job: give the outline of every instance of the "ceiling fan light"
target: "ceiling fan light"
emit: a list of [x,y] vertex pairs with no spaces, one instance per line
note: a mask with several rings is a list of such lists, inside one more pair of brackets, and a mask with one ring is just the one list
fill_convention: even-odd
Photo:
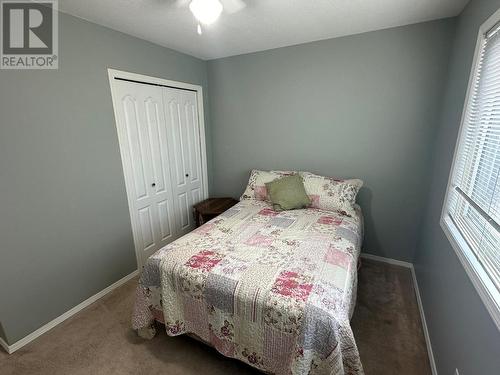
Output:
[[223,9],[222,4],[217,0],[194,0],[189,4],[189,8],[197,20],[203,24],[208,25],[212,23],[217,20],[221,13]]

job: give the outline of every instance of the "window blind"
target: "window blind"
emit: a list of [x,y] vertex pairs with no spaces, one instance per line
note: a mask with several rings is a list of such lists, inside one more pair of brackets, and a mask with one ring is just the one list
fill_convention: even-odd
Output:
[[481,265],[496,286],[500,290],[500,165],[500,27],[497,25],[486,34],[482,42],[463,117],[462,131],[458,146],[446,209],[447,213]]

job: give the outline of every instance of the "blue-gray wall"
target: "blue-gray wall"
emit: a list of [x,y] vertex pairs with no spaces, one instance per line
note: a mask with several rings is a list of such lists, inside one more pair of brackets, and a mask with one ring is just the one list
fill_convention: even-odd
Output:
[[453,19],[446,19],[233,57],[210,61],[208,69],[214,166],[213,187],[217,195],[239,196],[243,191],[251,168],[307,170],[330,176],[361,178],[366,182],[359,199],[364,211],[366,227],[364,252],[412,262],[415,248],[428,177],[431,145],[440,111],[445,79],[455,24]]
[[455,146],[477,37],[480,25],[500,7],[500,0],[472,0],[457,20],[457,29],[451,57],[441,121],[437,133],[428,201],[415,262],[418,280],[439,375],[451,375],[457,367],[462,375],[489,374],[500,374],[500,333],[488,313],[439,225],[439,220]]
[[0,338],[2,338],[5,342],[6,340],[6,335],[3,328],[2,324],[0,322]]
[[[59,71],[0,71],[0,208],[0,323],[8,342],[13,343],[137,268],[107,73],[109,67],[202,85],[207,90],[206,62],[61,13],[60,18],[60,52]],[[208,121],[208,105],[205,101],[206,116]],[[211,132],[207,129],[209,146]]]

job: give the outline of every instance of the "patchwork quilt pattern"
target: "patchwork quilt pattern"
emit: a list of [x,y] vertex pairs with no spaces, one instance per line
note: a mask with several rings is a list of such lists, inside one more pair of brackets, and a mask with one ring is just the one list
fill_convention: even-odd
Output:
[[275,374],[364,374],[350,324],[355,302],[357,282],[357,263],[362,237],[362,219],[359,212],[352,216],[312,208],[275,213],[268,202],[253,200],[243,200],[231,209],[187,235],[168,245],[149,258],[140,278],[132,322],[134,329],[149,327],[155,320],[164,324],[167,332],[171,336],[192,333],[211,345],[224,355],[241,360],[265,372]]

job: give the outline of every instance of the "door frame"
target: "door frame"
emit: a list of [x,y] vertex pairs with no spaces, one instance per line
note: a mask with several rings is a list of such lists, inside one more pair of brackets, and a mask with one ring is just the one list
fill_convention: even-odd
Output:
[[136,214],[133,209],[133,200],[131,192],[133,191],[133,182],[127,176],[126,170],[131,170],[130,161],[125,157],[124,146],[120,141],[119,135],[122,130],[118,122],[118,113],[115,105],[116,91],[114,87],[115,78],[132,81],[139,83],[167,86],[173,88],[188,90],[196,92],[198,116],[200,146],[201,154],[202,182],[202,189],[203,199],[208,198],[208,184],[207,161],[204,113],[203,104],[203,90],[202,86],[150,76],[108,68],[108,74],[113,110],[118,141],[126,190],[134,242],[137,264],[139,271],[143,266],[139,241],[139,236],[138,219]]

